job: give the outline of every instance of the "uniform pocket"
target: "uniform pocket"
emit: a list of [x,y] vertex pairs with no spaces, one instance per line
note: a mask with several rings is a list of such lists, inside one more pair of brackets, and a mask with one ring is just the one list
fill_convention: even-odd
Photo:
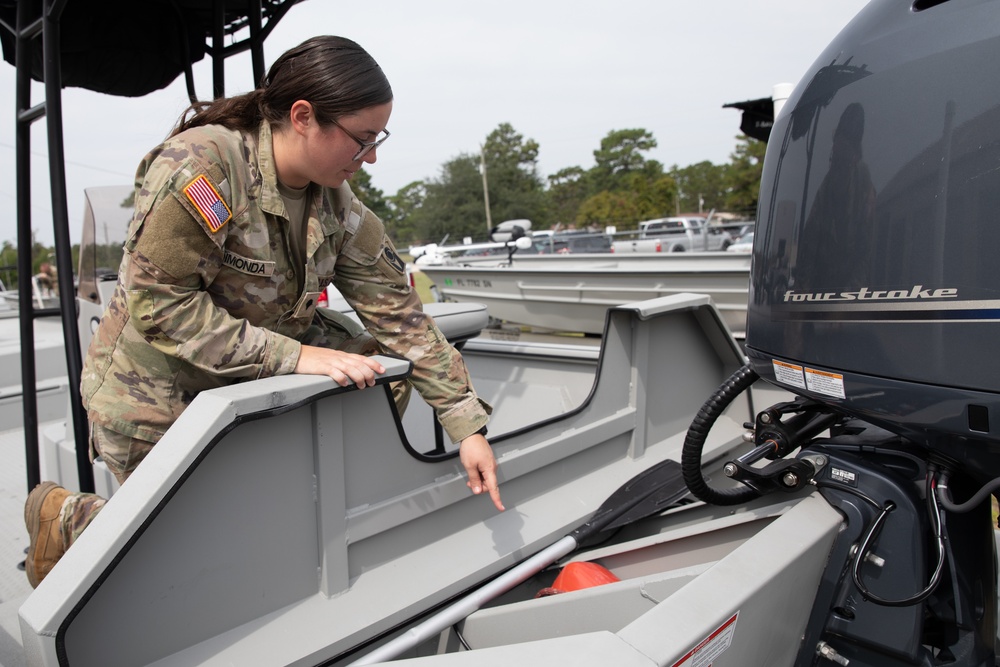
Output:
[[92,435],[92,443],[93,453],[98,454],[119,482],[123,483],[153,448],[153,443],[118,433],[95,424]]
[[362,266],[369,266],[375,263],[382,254],[385,236],[384,226],[378,218],[366,209],[365,214],[360,223],[356,232],[347,242],[342,251],[344,255]]

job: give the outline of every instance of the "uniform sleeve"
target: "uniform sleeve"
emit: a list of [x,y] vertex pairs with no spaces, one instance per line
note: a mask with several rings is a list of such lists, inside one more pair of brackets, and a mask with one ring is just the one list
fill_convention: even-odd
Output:
[[163,192],[125,245],[130,257],[122,277],[131,323],[145,338],[148,343],[163,353],[181,359],[210,374],[234,378],[256,378],[293,372],[302,346],[292,339],[234,317],[215,303],[206,289],[220,270],[223,255],[215,240],[169,188]]
[[350,235],[338,258],[335,284],[349,304],[354,308],[370,333],[389,351],[409,359],[413,364],[411,383],[433,410],[452,441],[457,443],[486,425],[492,407],[476,395],[462,356],[446,339],[430,316],[424,313],[419,298],[406,282],[405,267],[385,233],[381,221],[368,210],[362,208],[359,221],[355,212],[356,231]]

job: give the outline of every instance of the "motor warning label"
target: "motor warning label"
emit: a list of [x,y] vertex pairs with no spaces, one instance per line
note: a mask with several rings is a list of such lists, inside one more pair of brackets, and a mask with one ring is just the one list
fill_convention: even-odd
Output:
[[781,383],[816,393],[841,399],[845,399],[844,378],[842,374],[823,371],[772,359],[772,365],[776,380]]
[[670,667],[710,667],[714,660],[720,656],[731,645],[739,612],[737,612],[726,621],[717,629]]
[[839,374],[816,370],[817,369],[805,368],[805,374],[807,389],[813,392],[841,399],[845,399],[844,382],[843,375]]
[[772,359],[772,363],[775,375],[777,381],[802,389],[806,388],[803,371],[804,367]]

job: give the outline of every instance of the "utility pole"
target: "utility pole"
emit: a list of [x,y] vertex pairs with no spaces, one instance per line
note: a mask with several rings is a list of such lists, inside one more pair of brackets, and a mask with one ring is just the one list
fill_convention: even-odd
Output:
[[487,171],[483,144],[480,145],[481,155],[480,172],[482,176],[484,196],[486,219],[488,233],[492,230],[493,226],[491,220],[491,216],[488,192]]

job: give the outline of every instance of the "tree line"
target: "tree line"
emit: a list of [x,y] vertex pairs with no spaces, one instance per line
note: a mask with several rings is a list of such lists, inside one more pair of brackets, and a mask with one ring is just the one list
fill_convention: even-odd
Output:
[[674,165],[668,169],[645,155],[658,145],[653,134],[642,128],[610,131],[594,152],[594,165],[587,169],[579,166],[567,167],[543,179],[537,165],[540,144],[519,134],[509,123],[502,123],[486,137],[479,154],[464,153],[443,164],[437,178],[412,182],[390,196],[372,185],[370,175],[362,169],[354,175],[351,188],[385,223],[389,235],[399,245],[442,241],[446,236],[454,243],[465,237],[484,239],[488,230],[482,169],[485,173],[492,225],[510,219],[530,218],[535,229],[563,228],[601,229],[612,224],[620,231],[635,229],[641,220],[713,209],[735,213],[748,220],[755,216],[765,143],[741,134],[728,163],[720,165],[705,161],[682,168]]

